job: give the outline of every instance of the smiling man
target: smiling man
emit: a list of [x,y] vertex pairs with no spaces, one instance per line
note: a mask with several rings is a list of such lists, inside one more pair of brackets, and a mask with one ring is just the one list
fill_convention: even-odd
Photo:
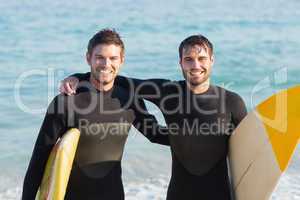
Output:
[[[129,79],[119,76],[116,79],[116,84],[129,88],[129,82],[133,83],[134,87],[135,93],[157,105],[164,115],[169,131],[169,138],[172,155],[172,174],[167,195],[167,200],[192,200],[196,199],[207,200],[227,200],[232,199],[227,162],[228,146],[228,141],[232,132],[235,128],[246,115],[247,111],[243,100],[239,95],[223,88],[210,83],[210,76],[214,62],[213,47],[212,43],[205,37],[201,35],[192,35],[181,42],[179,49],[179,61],[185,80],[177,81],[173,81],[162,79],[151,79],[145,80],[133,79]],[[61,88],[62,92],[71,93],[70,85],[75,88],[78,81],[75,77],[71,77],[66,79]],[[82,80],[88,79],[90,75],[88,73],[73,75]]]
[[[210,83],[209,79],[214,61],[214,57],[212,54],[212,45],[210,48],[200,43],[193,45],[191,40],[191,44],[192,45],[188,46],[188,42],[186,45],[181,45],[179,50],[181,59],[180,60],[180,64],[182,68],[183,75],[189,88],[196,94],[206,92],[209,87],[209,83]],[[207,46],[211,45],[207,41]]]
[[87,63],[90,65],[91,75],[87,81],[82,83],[78,88],[75,95],[69,96],[60,95],[56,96],[49,106],[37,139],[29,166],[24,180],[22,200],[34,200],[43,175],[43,173],[48,157],[57,140],[70,128],[75,127],[80,130],[80,137],[65,197],[65,199],[76,200],[81,200],[85,199],[94,200],[124,200],[124,193],[121,175],[121,161],[124,147],[131,125],[132,124],[150,140],[150,141],[163,144],[168,144],[168,140],[167,136],[157,134],[161,128],[159,127],[155,118],[147,113],[143,101],[131,96],[128,90],[122,88],[114,84],[115,79],[124,61],[124,45],[118,33],[109,29],[104,29],[93,36],[89,42],[86,57]]
[[94,47],[94,43],[101,42],[96,36],[93,41],[89,43],[88,49],[88,53],[86,55],[87,61],[90,66],[91,70],[90,82],[94,85],[94,87],[101,91],[106,91],[110,90],[113,86],[115,77],[116,77],[120,69],[120,68],[124,61],[124,47],[121,42],[118,46],[114,44],[98,45]]

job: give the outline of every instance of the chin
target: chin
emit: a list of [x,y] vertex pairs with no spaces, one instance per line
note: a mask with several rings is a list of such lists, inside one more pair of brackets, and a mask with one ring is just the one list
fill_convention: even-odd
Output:
[[100,76],[99,78],[100,82],[105,83],[113,81],[115,79],[111,76],[107,77],[102,77]]
[[191,85],[197,86],[202,84],[206,82],[207,78],[193,78],[195,79],[190,79],[189,82]]
[[113,81],[109,80],[100,80],[100,83],[105,84],[103,85],[111,83]]

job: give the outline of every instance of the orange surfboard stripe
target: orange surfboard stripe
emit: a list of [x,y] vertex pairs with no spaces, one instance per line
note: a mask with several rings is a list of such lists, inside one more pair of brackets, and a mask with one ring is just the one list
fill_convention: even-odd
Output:
[[262,121],[265,127],[271,143],[272,147],[280,168],[283,172],[287,167],[290,159],[300,138],[300,86],[296,86],[280,92],[278,94],[274,95],[259,105],[256,109],[258,116]]

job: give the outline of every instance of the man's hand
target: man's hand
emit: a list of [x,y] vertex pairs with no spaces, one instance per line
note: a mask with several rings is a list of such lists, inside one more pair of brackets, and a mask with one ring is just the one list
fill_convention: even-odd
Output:
[[59,91],[62,93],[66,94],[70,96],[71,95],[76,94],[76,91],[79,81],[76,77],[71,77],[73,76],[69,77],[68,77],[63,80],[60,85]]

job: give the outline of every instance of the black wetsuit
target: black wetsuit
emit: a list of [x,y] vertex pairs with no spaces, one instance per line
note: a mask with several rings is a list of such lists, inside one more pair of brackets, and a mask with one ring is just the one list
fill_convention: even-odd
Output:
[[[228,141],[230,135],[234,129],[246,115],[247,111],[244,103],[241,97],[235,93],[224,89],[220,87],[211,85],[205,93],[199,94],[194,94],[188,89],[185,81],[172,81],[161,79],[152,79],[146,80],[130,79],[120,76],[116,80],[116,84],[129,89],[135,90],[136,94],[152,102],[158,106],[164,115],[169,131],[169,137],[172,155],[172,174],[167,195],[167,200],[227,200],[232,199],[231,194],[231,189],[227,165]],[[76,74],[82,81],[88,78],[90,74]]]
[[86,199],[91,200],[124,200],[124,192],[121,177],[121,160],[124,146],[131,124],[132,124],[151,141],[162,144],[169,144],[168,136],[163,133],[159,134],[155,130],[162,131],[159,127],[155,118],[147,113],[144,103],[141,99],[131,98],[129,91],[116,86],[108,92],[100,92],[92,87],[88,82],[84,82],[83,86],[78,89],[76,95],[70,96],[57,95],[49,106],[37,139],[29,166],[24,181],[22,200],[33,200],[40,185],[45,165],[51,150],[59,137],[67,130],[72,127],[77,127],[80,131],[80,137],[65,197],[65,199],[76,200],[82,200]]

